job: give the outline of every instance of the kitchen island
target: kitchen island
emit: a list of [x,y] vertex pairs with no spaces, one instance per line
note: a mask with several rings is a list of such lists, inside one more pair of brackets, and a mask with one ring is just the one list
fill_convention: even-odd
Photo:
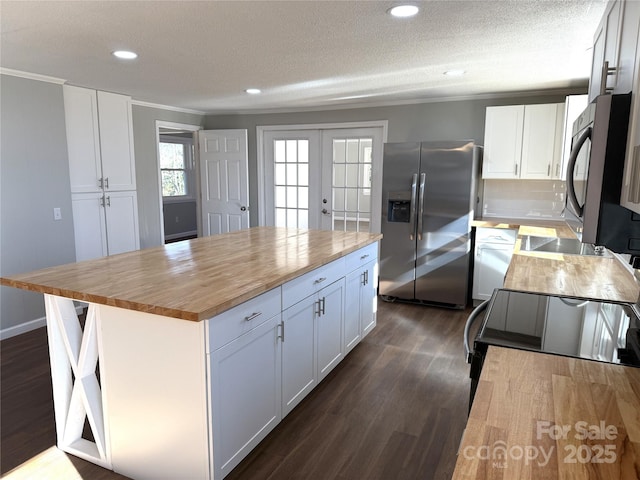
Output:
[[[210,237],[2,278],[1,284],[45,293],[58,445],[63,450],[133,478],[222,478],[329,373],[375,324],[375,294],[379,235],[350,232],[310,231],[262,227]],[[78,320],[77,307],[87,307],[84,325]]]

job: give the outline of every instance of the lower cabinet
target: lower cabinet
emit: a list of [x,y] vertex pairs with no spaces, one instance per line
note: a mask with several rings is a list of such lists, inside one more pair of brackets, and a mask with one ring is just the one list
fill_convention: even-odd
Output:
[[375,307],[377,279],[377,243],[314,270],[208,320],[208,359],[214,479],[222,479],[329,373],[375,324]]
[[284,417],[344,358],[342,330],[343,330],[345,285],[344,279],[340,279],[285,310],[283,314],[283,323],[284,339],[282,343],[282,388],[283,396],[282,411]]
[[495,288],[501,288],[504,283],[504,278],[512,256],[517,234],[517,230],[486,228],[477,228],[476,233],[476,243],[474,257],[474,268],[472,294],[473,300],[486,300],[490,298]]
[[252,330],[215,351],[211,355],[212,410],[213,420],[214,466],[214,478],[221,478],[229,473],[281,420],[281,351],[278,340],[280,325],[280,313]]
[[116,191],[105,193],[84,193],[72,194],[72,204],[76,253],[76,261],[82,261],[139,249],[139,237],[137,203],[137,195],[135,191]]
[[375,281],[376,277],[375,275],[376,261],[372,261],[359,269],[347,274],[346,279],[346,293],[344,331],[345,354],[355,347],[365,335],[366,335],[376,326],[376,294],[377,286]]

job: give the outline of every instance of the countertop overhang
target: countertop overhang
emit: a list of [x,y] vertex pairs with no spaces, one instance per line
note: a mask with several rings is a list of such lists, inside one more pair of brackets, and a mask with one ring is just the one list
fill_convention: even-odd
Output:
[[344,232],[292,229],[273,227],[256,227],[236,232],[173,243],[162,246],[0,278],[1,285],[70,298],[80,301],[95,303],[193,321],[200,321],[216,315],[301,275],[381,239],[383,235],[358,232]]

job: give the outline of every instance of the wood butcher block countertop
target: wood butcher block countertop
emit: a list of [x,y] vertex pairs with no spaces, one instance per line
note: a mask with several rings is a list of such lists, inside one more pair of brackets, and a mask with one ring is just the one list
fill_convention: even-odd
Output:
[[534,220],[495,219],[473,220],[473,227],[505,228],[518,229],[518,237],[510,263],[505,277],[504,288],[535,293],[591,298],[595,299],[634,303],[640,298],[640,284],[629,270],[623,266],[620,260],[610,253],[603,257],[595,256],[567,255],[552,253],[524,251],[520,250],[521,237],[525,235],[560,238],[576,238],[572,230],[565,222],[556,220]]
[[187,320],[198,321],[211,317],[312,270],[379,240],[382,236],[378,234],[287,229],[272,227],[256,227],[232,233],[202,238],[76,263],[59,266],[0,279],[0,284],[38,292],[66,297],[82,301],[108,305]]
[[636,480],[640,478],[640,369],[592,361],[490,346],[488,351],[474,401],[460,447],[453,480],[516,479]]

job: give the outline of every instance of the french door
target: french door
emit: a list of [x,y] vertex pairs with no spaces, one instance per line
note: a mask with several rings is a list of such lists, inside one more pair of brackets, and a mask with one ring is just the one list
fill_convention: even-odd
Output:
[[383,130],[382,126],[361,128],[311,129],[293,130],[266,130],[263,137],[264,154],[264,224],[294,228],[306,228],[345,231],[380,232]]

